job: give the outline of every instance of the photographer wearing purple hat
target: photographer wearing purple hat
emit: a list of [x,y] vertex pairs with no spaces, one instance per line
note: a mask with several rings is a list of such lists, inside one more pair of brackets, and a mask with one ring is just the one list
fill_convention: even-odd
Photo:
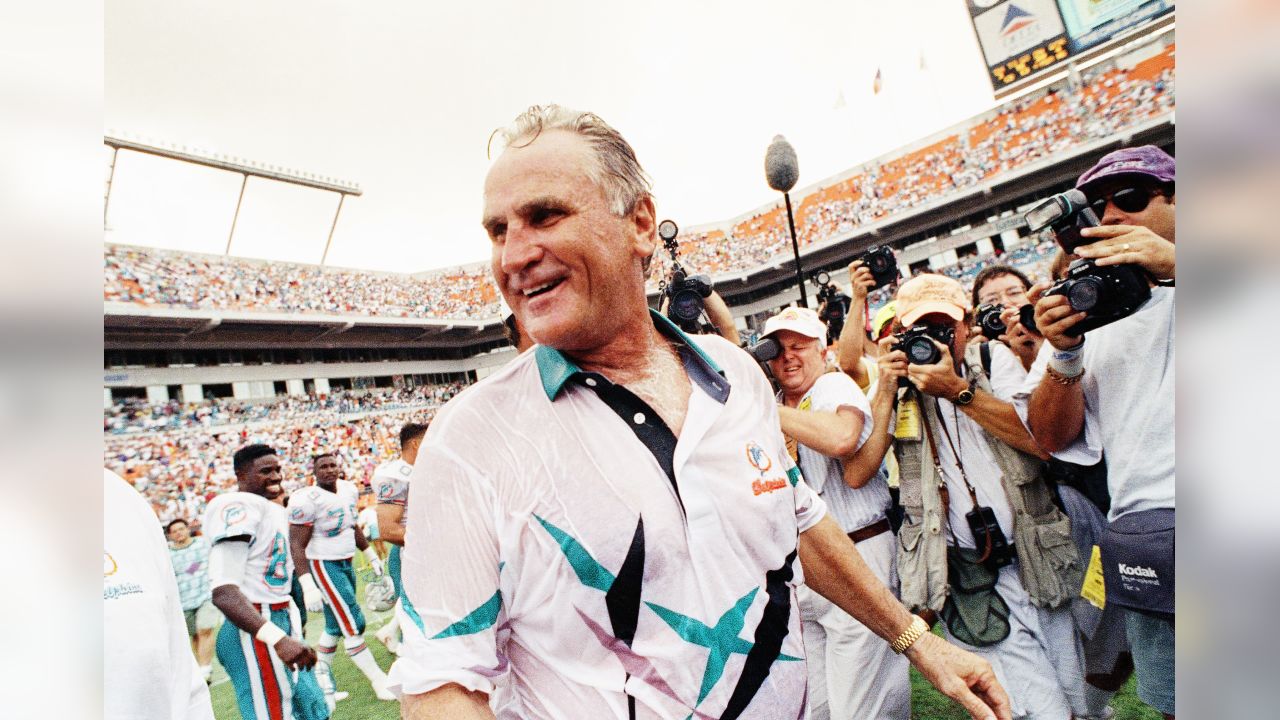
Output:
[[1151,296],[1125,316],[1081,333],[1077,325],[1092,313],[1073,304],[1070,294],[1045,293],[1046,285],[1037,285],[1028,296],[1036,303],[1035,320],[1048,342],[1029,374],[1022,395],[1027,402],[1027,423],[1038,443],[1061,459],[1086,464],[1097,461],[1105,449],[1111,505],[1100,546],[1107,604],[1126,608],[1127,633],[1137,670],[1139,697],[1168,717],[1174,717],[1174,323],[1175,228],[1174,159],[1154,145],[1113,151],[1080,177],[1078,184],[1101,224],[1078,231],[1089,243],[1074,248],[1077,257],[1094,261],[1097,267],[1136,265],[1144,270]]

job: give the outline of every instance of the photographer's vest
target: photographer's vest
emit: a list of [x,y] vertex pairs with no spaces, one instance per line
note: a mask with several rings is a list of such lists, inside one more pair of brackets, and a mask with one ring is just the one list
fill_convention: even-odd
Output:
[[[913,412],[918,430],[908,438],[897,438],[895,445],[900,471],[900,500],[907,514],[899,533],[899,571],[902,601],[913,613],[928,609],[940,612],[948,592],[946,547],[951,536],[939,486],[946,481],[938,477],[923,422],[936,430],[940,425],[935,403],[904,398],[905,389],[899,389],[898,429],[912,424],[910,416]],[[1069,520],[1053,503],[1051,491],[1041,475],[1041,460],[1011,447],[981,428],[1003,477],[1002,481],[1013,515],[1013,544],[1019,561],[1020,579],[1035,606],[1057,608],[1079,595],[1083,578],[1082,564],[1071,535]],[[971,344],[964,355],[968,375],[976,380],[976,388],[991,394],[990,383],[980,364],[979,349]]]

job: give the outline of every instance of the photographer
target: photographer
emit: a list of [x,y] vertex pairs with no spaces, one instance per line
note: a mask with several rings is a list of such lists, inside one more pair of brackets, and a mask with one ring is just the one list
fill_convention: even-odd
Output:
[[998,306],[1004,307],[998,317],[1004,331],[993,339],[999,341],[994,345],[989,345],[990,361],[984,360],[984,367],[989,370],[997,355],[1004,356],[1004,352],[995,348],[1003,348],[1012,352],[1025,370],[1029,370],[1038,353],[1043,337],[1023,327],[1018,318],[1018,310],[1029,303],[1026,294],[1032,286],[1030,279],[1023,273],[1015,268],[1005,265],[992,265],[979,272],[973,283],[972,301],[975,308]]
[[855,380],[864,392],[870,393],[875,377],[874,342],[865,337],[868,293],[876,286],[875,278],[862,260],[855,260],[848,267],[851,290],[851,299],[847,319],[838,339],[838,364],[843,371]]
[[[784,310],[766,321],[763,336],[777,340],[782,351],[769,365],[779,387],[779,418],[783,433],[796,440],[797,461],[808,484],[825,500],[829,511],[878,579],[894,590],[897,586],[894,537],[886,513],[892,503],[883,470],[856,483],[845,484],[841,459],[854,456],[873,432],[869,402],[851,378],[840,372],[827,372],[824,356],[828,329],[813,310],[792,307]],[[811,716],[815,720],[857,718],[871,720],[886,718],[905,720],[910,717],[910,687],[907,661],[889,648],[872,631],[836,605],[804,585],[797,589],[804,640],[809,664]]]
[[[907,331],[881,345],[879,392],[875,399],[878,433],[875,443],[883,445],[890,428],[895,436],[905,520],[899,535],[899,571],[903,601],[913,612],[938,612],[948,636],[990,659],[1004,685],[1018,689],[1010,693],[1015,717],[1054,718],[1085,717],[1083,673],[1070,606],[1080,587],[1084,568],[1071,540],[1069,521],[1053,503],[1051,491],[1041,474],[1041,453],[1009,401],[1023,370],[1011,357],[988,378],[980,363],[978,347],[969,347],[968,300],[958,281],[927,273],[902,284],[896,297],[899,326]],[[904,377],[911,385],[898,391],[897,413],[886,412],[893,400],[884,394]]]
[[1036,304],[1034,319],[1048,342],[1027,379],[1028,425],[1039,443],[1060,457],[1078,462],[1099,458],[1105,448],[1111,504],[1101,546],[1108,604],[1127,608],[1127,634],[1133,652],[1140,698],[1170,718],[1174,716],[1173,544],[1174,540],[1174,288],[1162,286],[1175,277],[1174,224],[1174,159],[1153,145],[1112,152],[1079,178],[1077,185],[1099,214],[1101,226],[1079,231],[1091,243],[1077,247],[1074,254],[1103,266],[1134,264],[1150,274],[1151,298],[1131,315],[1083,334],[1067,334],[1089,314],[1075,311],[1064,294],[1041,296],[1047,286],[1036,285],[1029,295]]

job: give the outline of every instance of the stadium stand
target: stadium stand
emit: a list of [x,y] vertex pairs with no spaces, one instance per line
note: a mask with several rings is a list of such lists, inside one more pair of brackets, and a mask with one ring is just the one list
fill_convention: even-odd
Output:
[[106,435],[103,464],[129,481],[148,499],[163,523],[179,517],[197,521],[209,499],[236,486],[231,460],[236,449],[250,443],[267,443],[279,451],[283,467],[283,484],[286,494],[306,485],[312,456],[324,452],[336,453],[348,479],[361,486],[367,485],[377,464],[397,456],[399,427],[409,421],[430,422],[439,403],[428,406],[388,409],[345,415],[333,411],[313,413],[309,417],[221,426],[213,431],[203,427],[122,435]]
[[464,387],[460,382],[446,385],[420,387],[408,390],[362,392],[348,391],[300,397],[287,396],[264,402],[250,402],[213,398],[207,402],[185,403],[174,400],[164,403],[154,403],[128,398],[104,410],[104,432],[113,435],[198,428],[208,429],[213,427],[262,421],[298,420],[311,415],[336,416],[373,411],[390,411],[433,407],[443,404]]
[[448,268],[423,277],[359,270],[339,269],[294,263],[271,262],[107,244],[104,255],[104,301],[161,307],[424,318],[467,318],[498,315],[498,291],[485,268]]
[[[1175,47],[1172,43],[1128,70],[1106,63],[1073,80],[1012,102],[941,134],[927,146],[872,161],[845,172],[842,178],[798,197],[797,232],[801,247],[838,239],[860,227],[923,204],[944,202],[949,195],[1079,145],[1108,136],[1173,111]],[[453,268],[419,276],[330,268],[294,263],[276,263],[106,244],[104,255],[104,301],[154,307],[285,312],[416,318],[495,318],[500,312],[497,290],[484,268]],[[785,211],[776,203],[729,221],[690,228],[680,235],[680,262],[691,272],[715,275],[750,270],[790,251]],[[665,274],[670,261],[660,252],[649,275],[654,288]]]

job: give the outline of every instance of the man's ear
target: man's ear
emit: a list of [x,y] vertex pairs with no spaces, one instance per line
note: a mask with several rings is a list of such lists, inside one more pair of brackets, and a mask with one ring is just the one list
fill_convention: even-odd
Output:
[[631,213],[631,219],[635,233],[634,248],[638,257],[643,258],[651,257],[657,249],[657,225],[655,208],[652,196],[646,195],[636,203],[636,207]]

